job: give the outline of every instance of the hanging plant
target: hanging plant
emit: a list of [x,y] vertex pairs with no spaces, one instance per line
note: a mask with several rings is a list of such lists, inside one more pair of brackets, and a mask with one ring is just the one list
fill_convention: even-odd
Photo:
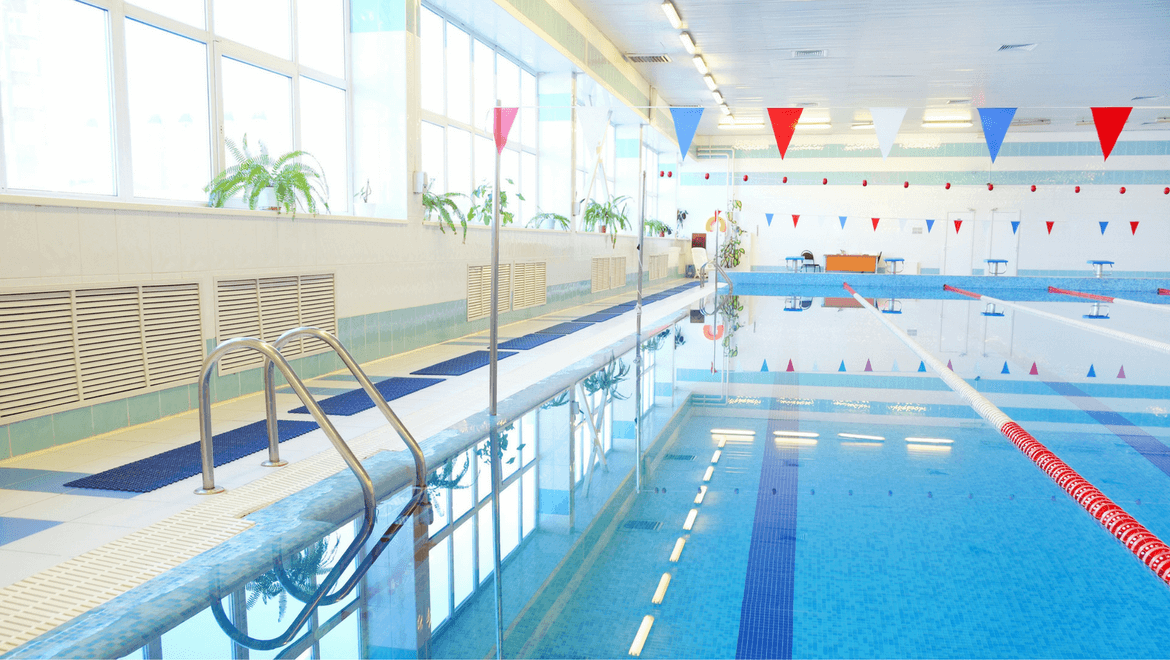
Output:
[[718,258],[718,262],[722,268],[729,269],[739,266],[745,251],[740,238],[744,231],[738,224],[736,217],[736,212],[742,209],[742,202],[735,199],[732,203],[732,209],[726,213],[727,227],[727,237],[725,242],[720,246]]
[[614,400],[625,400],[629,396],[619,394],[617,390],[620,383],[628,379],[630,367],[621,360],[614,360],[602,369],[586,378],[582,383],[587,393],[591,395],[600,392],[604,392],[606,396]]

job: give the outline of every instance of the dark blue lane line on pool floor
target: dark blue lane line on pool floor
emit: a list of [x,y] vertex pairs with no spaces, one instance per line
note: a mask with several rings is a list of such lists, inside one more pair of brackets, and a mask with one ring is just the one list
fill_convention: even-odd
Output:
[[1103,403],[1069,382],[1043,381],[1052,389],[1063,396],[1126,443],[1164,473],[1170,476],[1170,448],[1156,438],[1148,434],[1123,415],[1110,409]]
[[[453,376],[460,376],[487,365],[489,361],[489,351],[479,350],[412,372],[412,375]],[[497,355],[500,360],[516,355],[516,351],[497,351]]]
[[[64,484],[68,487],[146,493],[194,475],[201,473],[200,442],[196,442]],[[239,459],[267,448],[267,422],[263,420],[213,436],[214,466],[219,466]],[[318,429],[316,422],[285,420],[278,420],[278,434],[280,443]]]
[[[374,407],[374,403],[363,389],[359,388],[322,400],[318,402],[324,412],[329,415],[349,416]],[[406,378],[392,377],[375,383],[375,389],[389,402],[442,382],[445,379],[415,378]],[[292,414],[309,414],[307,407],[301,406],[288,412]]]
[[737,659],[792,659],[794,583],[797,513],[799,450],[796,446],[779,445],[773,441],[773,430],[795,430],[796,424],[783,420],[771,419],[764,439],[764,451],[751,541],[750,545],[736,654]]

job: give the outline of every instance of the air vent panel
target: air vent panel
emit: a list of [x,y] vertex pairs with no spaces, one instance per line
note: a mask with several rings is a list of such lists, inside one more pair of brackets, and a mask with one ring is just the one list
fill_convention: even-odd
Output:
[[825,58],[827,55],[827,50],[823,49],[801,49],[801,50],[792,50],[792,59],[814,59]]
[[658,521],[634,520],[626,522],[623,526],[624,529],[642,531],[656,531],[662,527],[662,522]]
[[627,54],[623,56],[628,62],[639,63],[668,63],[674,60],[669,55],[663,54]]
[[997,52],[1015,51],[1031,51],[1038,45],[1035,43],[1030,43],[1028,44],[1009,44],[1001,45],[997,50]]

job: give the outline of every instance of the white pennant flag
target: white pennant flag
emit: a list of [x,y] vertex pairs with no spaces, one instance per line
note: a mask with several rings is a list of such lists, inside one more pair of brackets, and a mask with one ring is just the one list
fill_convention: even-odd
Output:
[[887,159],[908,108],[870,108],[874,127],[883,159]]
[[899,224],[899,231],[904,232],[908,222],[908,219],[902,218],[898,220]]
[[612,110],[608,107],[577,107],[576,110],[586,152],[590,155],[588,161],[591,165],[596,162],[598,152],[604,144]]

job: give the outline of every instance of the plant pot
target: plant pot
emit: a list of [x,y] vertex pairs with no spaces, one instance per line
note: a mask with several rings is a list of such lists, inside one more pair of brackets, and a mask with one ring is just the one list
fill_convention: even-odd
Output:
[[376,217],[377,204],[373,202],[368,202],[354,201],[354,215],[358,217]]
[[603,225],[599,227],[600,233],[607,233],[607,227],[604,225]]
[[259,194],[256,205],[258,209],[273,211],[281,210],[276,201],[274,186],[267,186]]
[[660,232],[659,235],[659,237],[665,237],[665,232]]

